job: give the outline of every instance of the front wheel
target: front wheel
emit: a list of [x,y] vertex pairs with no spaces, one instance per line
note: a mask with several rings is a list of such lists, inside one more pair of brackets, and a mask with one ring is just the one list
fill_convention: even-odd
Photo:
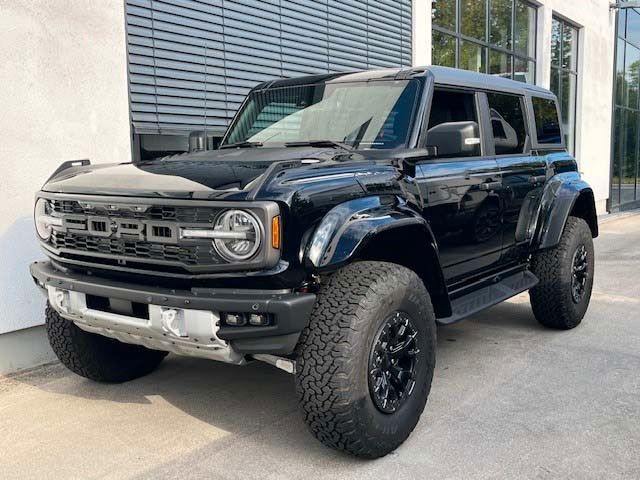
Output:
[[141,377],[155,370],[167,354],[166,352],[151,350],[141,346],[122,343],[116,340],[82,330],[72,322],[60,316],[51,306],[47,304],[46,313],[46,329],[51,347],[58,358],[68,369],[77,374],[94,381],[106,383],[121,383]]
[[314,435],[325,445],[361,457],[374,458],[386,455],[402,444],[415,427],[426,404],[434,371],[436,338],[435,317],[428,292],[420,278],[411,270],[394,264],[379,262],[360,262],[348,266],[334,274],[321,289],[309,324],[303,332],[297,350],[296,392],[307,424]]
[[594,275],[594,252],[592,236],[588,225],[583,219],[569,216],[559,244],[553,248],[537,253],[532,260],[532,270],[541,282],[530,291],[530,299],[535,318],[544,326],[559,329],[571,329],[580,324],[588,307],[592,290]]

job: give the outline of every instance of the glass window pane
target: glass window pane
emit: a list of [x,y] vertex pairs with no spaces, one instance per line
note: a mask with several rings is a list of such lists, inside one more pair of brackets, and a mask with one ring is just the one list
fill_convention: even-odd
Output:
[[534,112],[537,135],[538,142],[542,144],[560,144],[562,141],[560,127],[560,123],[557,112],[557,107],[555,101],[538,97],[532,97],[532,103]]
[[487,93],[496,155],[513,154],[523,153],[526,139],[526,129],[524,117],[524,110],[521,97],[513,95]]
[[611,198],[612,206],[618,206],[620,203],[620,167],[626,150],[625,131],[625,110],[620,108],[616,108],[615,116],[614,137],[614,144],[612,182]]
[[640,45],[640,15],[637,11],[632,9],[627,11],[627,19],[626,38],[631,42],[637,45]]
[[554,68],[551,69],[550,86],[550,90],[560,99],[561,95],[560,92],[560,73],[558,69]]
[[459,68],[476,72],[486,73],[486,48],[468,41],[461,41],[460,50],[460,57]]
[[620,9],[622,10],[618,10],[618,36],[623,37],[625,37],[626,33],[626,13],[627,13],[626,9]]
[[508,78],[512,78],[511,77],[512,70],[511,63],[512,56],[505,53],[499,52],[491,49],[489,59],[489,74],[497,75]]
[[638,95],[639,81],[640,59],[640,49],[637,48],[627,43],[626,49],[625,62],[625,75],[626,105],[631,108],[638,108]]
[[514,48],[517,53],[533,57],[535,56],[536,9],[519,1],[516,3],[515,22]]
[[636,165],[638,141],[637,142],[638,132],[638,119],[640,114],[636,111],[627,111],[625,124],[626,134],[626,149],[625,153],[622,157],[621,174],[622,174],[620,187],[621,191],[621,204],[632,202],[635,198],[635,185]]
[[561,44],[562,24],[557,20],[553,19],[552,23],[551,44],[551,66],[560,66]]
[[454,31],[456,30],[456,0],[432,0],[432,12],[433,24]]
[[534,62],[518,58],[514,58],[514,78],[515,80],[527,83],[535,84],[535,64]]
[[456,67],[455,60],[455,56],[456,42],[455,37],[434,30],[432,37],[432,63],[435,65],[452,67]]
[[561,88],[562,98],[560,99],[561,115],[565,137],[565,142],[568,149],[573,154],[575,143],[575,126],[576,76],[571,73],[562,71],[561,74]]
[[461,34],[481,40],[486,41],[486,0],[461,0],[461,10],[460,14],[461,18]]
[[459,134],[451,129],[447,132],[445,127],[438,128],[439,126],[453,122],[478,122],[478,117],[476,111],[474,93],[458,92],[435,89],[433,96],[426,142],[429,145],[438,147],[437,157],[455,157],[478,156],[481,152],[481,146],[479,142],[469,149],[461,145]]
[[568,69],[575,71],[577,70],[577,57],[578,37],[578,33],[576,29],[564,23],[562,31],[562,67]]
[[491,0],[490,19],[490,43],[504,48],[511,49],[512,47],[512,34],[511,30],[512,14],[512,0]]
[[616,61],[616,104],[622,106],[627,105],[627,95],[628,89],[625,77],[625,68],[624,59],[626,42],[618,38],[617,44]]

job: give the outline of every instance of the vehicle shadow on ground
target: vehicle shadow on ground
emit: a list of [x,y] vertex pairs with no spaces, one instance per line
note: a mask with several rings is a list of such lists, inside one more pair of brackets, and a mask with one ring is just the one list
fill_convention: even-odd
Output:
[[[119,385],[98,384],[69,374],[62,366],[54,367],[55,372],[45,382],[29,375],[16,377],[15,380],[57,395],[65,395],[83,398],[89,401],[116,402],[123,404],[151,404],[152,397],[158,397],[184,413],[214,427],[229,432],[232,437],[214,441],[208,448],[220,441],[227,443],[236,438],[261,443],[279,451],[303,451],[304,455],[327,459],[327,455],[338,462],[355,460],[321,446],[307,430],[297,406],[293,376],[268,365],[257,362],[241,367],[210,361],[170,355],[157,371],[146,377]],[[502,304],[458,324],[438,328],[438,358],[436,374],[459,362],[466,352],[485,348],[489,339],[498,338],[503,343],[510,338],[530,334],[539,329],[528,304],[519,302]],[[256,439],[247,439],[255,434]]]

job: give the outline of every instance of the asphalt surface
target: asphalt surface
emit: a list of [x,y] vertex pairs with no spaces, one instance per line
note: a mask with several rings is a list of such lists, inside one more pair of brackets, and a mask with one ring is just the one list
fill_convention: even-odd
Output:
[[99,385],[70,374],[58,364],[0,380],[0,477],[4,479],[24,478],[99,478],[324,479],[413,479],[560,478],[593,479],[640,479],[640,215],[603,223],[601,237],[596,241],[597,271],[592,303],[583,324],[573,331],[555,332],[537,326],[525,294],[459,324],[438,329],[437,367],[428,406],[413,434],[401,448],[385,458],[374,461],[357,460],[323,447],[308,433],[297,411],[291,376],[265,364],[237,367],[170,356],[157,372],[145,378],[122,385]]

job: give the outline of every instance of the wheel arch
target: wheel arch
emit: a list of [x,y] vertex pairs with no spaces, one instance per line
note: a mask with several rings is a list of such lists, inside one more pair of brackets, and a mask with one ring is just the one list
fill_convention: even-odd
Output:
[[598,226],[594,195],[592,188],[574,172],[557,175],[550,180],[543,194],[540,212],[538,219],[539,225],[537,231],[536,241],[534,246],[538,249],[544,249],[553,247],[558,244],[569,216],[581,218],[588,224],[593,238],[598,236]]
[[303,251],[303,264],[318,274],[332,272],[351,262],[360,260],[383,261],[401,265],[415,272],[423,281],[431,297],[437,318],[450,316],[451,310],[447,288],[440,262],[435,238],[426,220],[397,197],[371,196],[346,202],[335,207],[327,213],[309,237]]

